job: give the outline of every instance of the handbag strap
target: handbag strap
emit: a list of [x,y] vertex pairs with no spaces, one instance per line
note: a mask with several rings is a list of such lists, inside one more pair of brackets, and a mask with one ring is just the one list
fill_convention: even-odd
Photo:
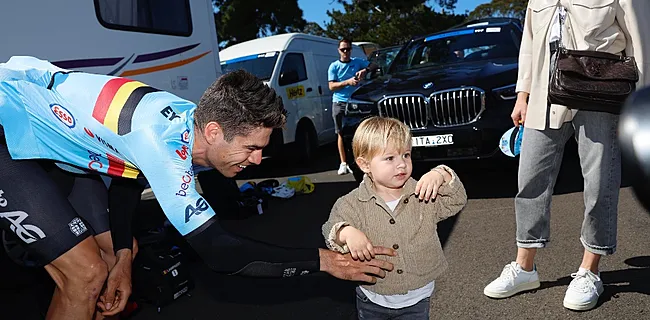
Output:
[[558,2],[558,9],[559,31],[559,38],[560,36],[559,44],[559,48],[566,48],[564,44],[563,38],[565,19],[566,21],[567,12],[565,7],[561,5],[559,1]]

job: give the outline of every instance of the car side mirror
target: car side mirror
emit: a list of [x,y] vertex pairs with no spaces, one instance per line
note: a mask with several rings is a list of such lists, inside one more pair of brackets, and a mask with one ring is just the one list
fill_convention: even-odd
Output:
[[299,81],[298,71],[294,70],[289,70],[291,71],[284,72],[280,75],[279,84],[280,86],[294,83]]
[[374,79],[380,76],[383,76],[384,74],[382,68],[379,67],[371,71],[366,74],[366,79],[369,80]]

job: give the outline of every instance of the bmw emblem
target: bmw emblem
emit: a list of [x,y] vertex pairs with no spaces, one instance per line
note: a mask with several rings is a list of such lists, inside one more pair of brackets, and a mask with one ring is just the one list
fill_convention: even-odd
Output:
[[433,83],[432,82],[428,82],[428,83],[423,84],[423,88],[426,90],[427,90],[433,87]]

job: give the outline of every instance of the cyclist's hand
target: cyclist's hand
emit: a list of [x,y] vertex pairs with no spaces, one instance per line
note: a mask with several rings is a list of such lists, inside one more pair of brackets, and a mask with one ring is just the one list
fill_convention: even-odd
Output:
[[115,266],[110,270],[105,289],[100,296],[97,305],[100,309],[103,316],[113,316],[123,311],[127,303],[132,290],[131,276],[132,256],[130,249],[122,249],[117,252],[116,256],[117,258]]

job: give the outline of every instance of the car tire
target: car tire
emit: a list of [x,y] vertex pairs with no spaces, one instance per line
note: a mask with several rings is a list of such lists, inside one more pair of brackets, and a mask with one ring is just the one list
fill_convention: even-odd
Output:
[[295,143],[295,151],[296,159],[298,163],[307,164],[311,163],[315,157],[318,146],[317,138],[316,133],[313,127],[310,123],[302,122],[298,127],[296,132]]

